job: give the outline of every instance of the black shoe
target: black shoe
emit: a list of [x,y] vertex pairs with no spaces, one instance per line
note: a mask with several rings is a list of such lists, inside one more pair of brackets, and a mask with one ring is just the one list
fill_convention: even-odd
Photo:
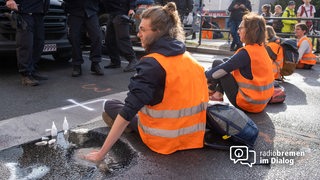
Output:
[[119,68],[122,66],[119,64],[111,63],[108,65],[107,65],[103,67],[108,69],[109,68]]
[[31,74],[34,79],[37,80],[48,80],[48,76],[41,74],[40,73],[36,71],[37,72],[34,72]]
[[22,75],[21,81],[22,83],[22,85],[29,86],[36,86],[40,84],[38,80],[34,79],[32,75]]
[[93,74],[100,75],[104,75],[104,73],[101,68],[100,69],[99,63],[92,63],[91,66],[91,71],[95,73]]
[[77,77],[82,75],[82,72],[81,65],[75,65],[74,67],[73,65],[72,76],[73,77]]
[[135,68],[138,63],[139,62],[135,59],[134,59],[132,60],[131,60],[127,66],[122,70],[125,72],[131,72],[137,70]]

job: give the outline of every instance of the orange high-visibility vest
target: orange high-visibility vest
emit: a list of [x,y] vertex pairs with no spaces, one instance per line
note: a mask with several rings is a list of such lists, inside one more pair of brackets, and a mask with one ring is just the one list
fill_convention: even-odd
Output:
[[277,56],[276,60],[272,60],[272,64],[273,68],[274,79],[280,79],[281,77],[280,71],[283,66],[283,60],[284,56],[283,53],[283,49],[280,44],[280,40],[279,42],[268,42],[267,47],[268,45],[271,49]]
[[165,88],[162,102],[154,106],[146,105],[138,112],[139,119],[138,122],[138,129],[143,142],[153,151],[163,154],[169,154],[179,150],[198,148],[202,148],[203,146],[206,121],[206,108],[209,100],[208,95],[208,90],[207,81],[205,76],[204,69],[188,52],[181,55],[166,57],[160,54],[155,53],[145,56],[155,58],[164,69],[166,73]]
[[238,84],[239,88],[236,100],[237,105],[244,110],[249,112],[256,113],[263,111],[273,94],[274,88],[273,82],[274,80],[272,69],[272,63],[266,50],[264,46],[261,46],[257,44],[252,45],[247,45],[243,47],[248,53],[250,57],[251,61],[251,68],[253,79],[249,80],[242,76],[239,69],[232,71],[233,75]]
[[312,53],[312,44],[309,38],[305,36],[303,37],[298,41],[297,46],[299,48],[301,44],[304,40],[307,40],[308,44],[309,42],[310,51],[307,53],[303,54],[302,58],[299,60],[299,64],[308,64],[312,65],[316,64],[316,55]]

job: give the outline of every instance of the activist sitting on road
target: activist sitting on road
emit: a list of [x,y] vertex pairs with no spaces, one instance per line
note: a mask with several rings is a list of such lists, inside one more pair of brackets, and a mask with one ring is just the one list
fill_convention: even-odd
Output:
[[308,28],[306,24],[302,23],[298,23],[295,27],[295,35],[297,39],[297,44],[299,55],[299,62],[296,67],[296,68],[301,69],[311,69],[311,68],[315,63],[316,65],[316,55],[312,53],[313,48],[310,40],[306,35],[308,32]]
[[143,142],[152,150],[161,154],[169,154],[179,150],[198,148],[202,148],[204,144],[204,137],[206,122],[206,109],[208,101],[208,89],[204,69],[186,50],[184,42],[184,34],[183,30],[176,6],[172,1],[164,6],[153,6],[144,11],[141,16],[141,22],[138,35],[141,40],[142,46],[148,54],[142,58],[136,68],[137,72],[130,80],[129,91],[123,105],[120,101],[114,100],[107,100],[104,105],[105,111],[102,118],[112,127],[101,149],[90,153],[84,156],[84,159],[96,162],[103,160],[105,156],[114,144],[119,138],[127,126],[136,131],[138,131]]
[[281,39],[276,34],[273,27],[269,25],[266,26],[267,34],[267,41],[266,48],[270,58],[271,58],[272,61],[274,78],[276,80],[281,80],[281,76],[280,71],[283,66],[283,60],[284,56],[283,54],[283,50],[280,44]]
[[266,36],[266,24],[264,18],[254,13],[249,14],[244,16],[238,30],[241,42],[245,43],[245,46],[236,51],[236,53],[227,60],[225,62],[221,60],[215,60],[212,65],[212,69],[207,70],[206,74],[209,84],[209,89],[214,91],[213,95],[209,98],[212,100],[223,98],[223,93],[225,93],[231,103],[238,108],[248,112],[257,113],[263,111],[273,94],[274,87],[273,84],[274,79],[272,69],[272,63],[265,48]]

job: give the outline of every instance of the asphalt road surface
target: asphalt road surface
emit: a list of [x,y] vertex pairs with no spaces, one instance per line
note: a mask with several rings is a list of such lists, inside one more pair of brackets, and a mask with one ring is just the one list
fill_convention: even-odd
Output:
[[[168,156],[160,155],[151,151],[134,134],[124,134],[120,140],[126,144],[137,154],[130,164],[125,170],[114,173],[111,178],[116,179],[242,179],[320,179],[319,167],[320,161],[320,152],[319,148],[320,142],[320,118],[319,114],[320,90],[320,65],[316,64],[311,70],[298,70],[281,84],[286,89],[287,95],[285,103],[269,105],[261,114],[248,114],[257,125],[260,131],[253,151],[246,151],[256,155],[255,163],[249,164],[245,161],[237,159],[231,160],[230,152],[208,148],[178,152]],[[55,121],[60,129],[64,116],[68,116],[71,128],[85,122],[93,128],[102,127],[107,128],[103,125],[98,125],[92,122],[101,122],[102,102],[108,98],[124,99],[129,79],[135,73],[124,73],[121,69],[105,70],[105,76],[94,76],[90,74],[89,68],[90,64],[87,59],[83,68],[83,76],[76,78],[71,77],[71,63],[59,63],[51,61],[50,57],[40,65],[42,72],[48,75],[50,79],[43,82],[39,87],[23,87],[20,83],[20,78],[16,70],[15,65],[1,62],[0,71],[0,94],[1,98],[0,113],[1,117],[0,126],[0,150],[33,140],[46,135],[45,128],[51,127],[51,122]],[[224,57],[205,54],[194,54],[204,67],[209,68],[213,59]],[[106,65],[110,61],[105,57],[101,65]],[[123,62],[121,67],[125,67],[127,62]],[[0,177],[3,172],[0,166]],[[108,129],[103,131],[107,133]]]

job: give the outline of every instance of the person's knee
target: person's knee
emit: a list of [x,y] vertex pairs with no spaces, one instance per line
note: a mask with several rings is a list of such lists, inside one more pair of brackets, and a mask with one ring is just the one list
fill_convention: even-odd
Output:
[[106,100],[104,103],[104,112],[105,112],[113,119],[115,119],[118,114],[122,108],[123,108],[124,104],[123,102],[119,100],[112,99],[110,100]]
[[212,64],[212,68],[213,68],[223,63],[224,61],[220,59],[217,59],[213,61]]

